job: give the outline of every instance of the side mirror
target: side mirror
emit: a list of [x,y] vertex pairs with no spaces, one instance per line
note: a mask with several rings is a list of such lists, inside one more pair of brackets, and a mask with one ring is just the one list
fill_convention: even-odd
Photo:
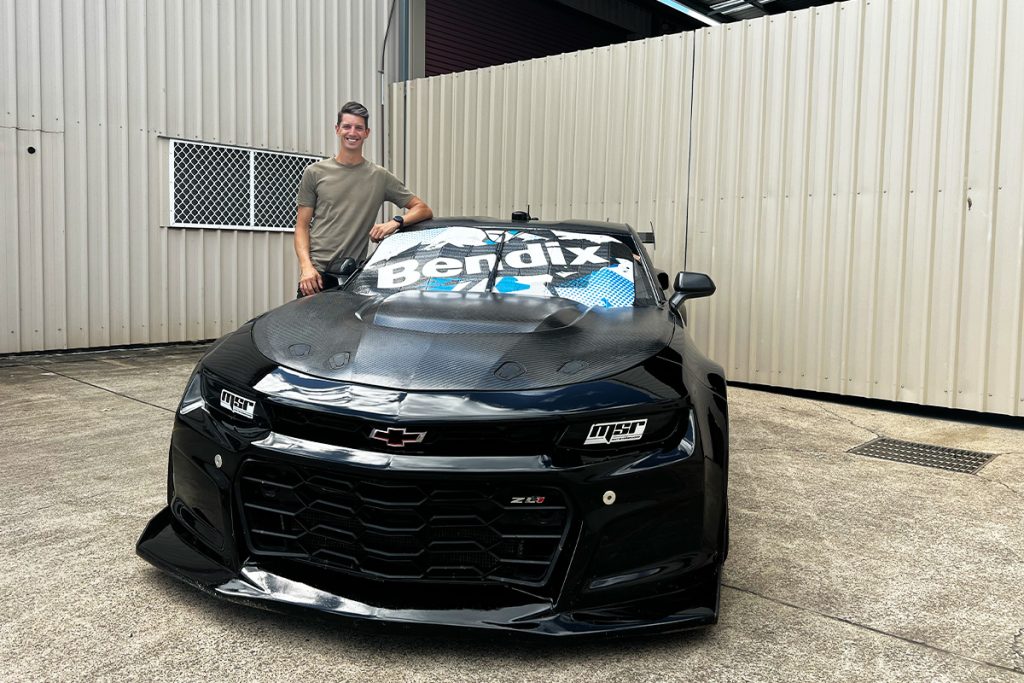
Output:
[[656,277],[656,281],[663,291],[667,291],[670,285],[669,276],[665,271],[656,268],[654,272]]
[[358,265],[355,259],[348,257],[339,257],[329,263],[324,272],[328,275],[332,276],[343,282],[357,270]]
[[674,287],[676,293],[672,296],[669,302],[672,307],[678,310],[683,303],[689,299],[711,296],[716,290],[716,286],[709,276],[703,273],[687,272],[679,272],[676,276]]

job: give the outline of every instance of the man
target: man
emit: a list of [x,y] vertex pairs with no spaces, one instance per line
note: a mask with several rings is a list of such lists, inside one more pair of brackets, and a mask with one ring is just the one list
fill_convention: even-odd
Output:
[[[359,260],[365,257],[369,238],[377,242],[404,226],[432,218],[432,210],[389,171],[365,159],[362,154],[363,145],[371,133],[368,125],[369,113],[365,107],[357,102],[347,102],[339,112],[335,129],[340,144],[337,155],[306,167],[299,185],[294,244],[300,267],[299,296],[307,296],[339,283],[323,272],[329,263],[337,257],[349,256]],[[386,200],[408,210],[404,216],[398,215],[383,223],[374,223],[374,217]]]

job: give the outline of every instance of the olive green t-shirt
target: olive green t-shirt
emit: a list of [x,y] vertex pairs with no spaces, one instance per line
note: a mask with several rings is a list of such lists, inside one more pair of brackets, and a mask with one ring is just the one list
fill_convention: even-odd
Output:
[[376,222],[376,215],[383,203],[389,201],[404,208],[414,195],[398,178],[385,169],[367,160],[355,166],[345,166],[332,157],[307,166],[304,171],[298,189],[297,202],[299,206],[310,207],[314,210],[310,228],[310,255],[315,267],[322,270],[336,257],[349,256],[359,260],[365,257],[371,229]]

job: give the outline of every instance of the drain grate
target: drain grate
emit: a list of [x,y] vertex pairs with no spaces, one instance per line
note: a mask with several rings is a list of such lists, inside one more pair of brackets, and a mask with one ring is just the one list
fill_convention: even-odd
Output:
[[976,473],[996,455],[993,454],[957,449],[880,437],[853,448],[847,452],[865,456],[941,469],[949,471],[972,474]]

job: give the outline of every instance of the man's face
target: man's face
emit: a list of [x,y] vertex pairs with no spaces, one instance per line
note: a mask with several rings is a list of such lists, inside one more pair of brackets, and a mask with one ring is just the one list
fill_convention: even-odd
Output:
[[336,125],[336,133],[343,148],[350,151],[361,151],[362,146],[371,131],[366,126],[363,117],[352,114],[346,113],[342,115],[341,122]]

